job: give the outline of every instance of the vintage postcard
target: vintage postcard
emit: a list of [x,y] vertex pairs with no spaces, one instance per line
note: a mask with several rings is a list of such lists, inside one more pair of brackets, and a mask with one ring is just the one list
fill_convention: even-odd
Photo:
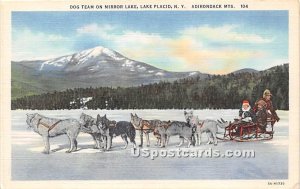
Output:
[[283,1],[272,0],[260,1],[192,1],[183,2],[175,0],[157,1],[139,1],[135,0],[121,1],[106,0],[102,1],[51,1],[1,2],[1,142],[1,189],[33,188],[242,188],[299,188],[299,3],[293,0]]

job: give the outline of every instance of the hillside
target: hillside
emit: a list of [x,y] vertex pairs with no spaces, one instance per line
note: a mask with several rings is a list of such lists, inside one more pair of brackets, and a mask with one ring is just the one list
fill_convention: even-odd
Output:
[[289,107],[289,64],[283,65],[274,67],[264,71],[249,73],[242,73],[223,75],[215,75],[202,79],[199,77],[193,77],[182,79],[172,82],[163,82],[126,88],[122,87],[115,88],[109,87],[91,88],[83,88],[69,89],[62,92],[55,92],[21,98],[12,101],[12,109],[77,109],[81,108],[96,109],[184,109],[188,108],[201,109],[208,108],[212,109],[229,108],[240,108],[241,101],[245,99],[249,100],[252,105],[260,97],[266,88],[270,89],[273,94],[273,103],[278,109],[287,110]]

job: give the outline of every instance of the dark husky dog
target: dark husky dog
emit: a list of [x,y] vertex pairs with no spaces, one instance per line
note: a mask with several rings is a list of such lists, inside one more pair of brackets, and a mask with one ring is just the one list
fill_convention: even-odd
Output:
[[37,133],[43,137],[45,147],[43,153],[49,154],[50,147],[49,138],[65,134],[68,136],[70,143],[70,147],[68,151],[65,151],[68,153],[76,151],[77,147],[77,143],[76,139],[80,131],[81,127],[80,123],[77,120],[73,119],[64,119],[62,120],[54,118],[49,118],[36,113],[32,114],[27,114],[27,119],[26,121],[29,127],[32,128]]
[[80,117],[80,122],[82,126],[81,132],[82,131],[91,135],[94,141],[94,147],[95,149],[99,149],[101,148],[102,138],[100,131],[101,130],[97,127],[96,122],[97,120],[91,116],[90,116],[86,114],[82,113]]
[[105,144],[107,150],[109,150],[111,147],[112,142],[112,138],[116,136],[121,136],[124,142],[125,142],[125,146],[122,148],[126,149],[128,145],[128,143],[127,136],[133,145],[134,150],[136,147],[135,138],[136,134],[135,130],[133,126],[130,122],[124,121],[119,121],[119,122],[108,120],[105,114],[102,118],[98,113],[96,123],[97,125],[100,129],[101,133],[104,138],[104,146]]
[[[141,144],[138,146],[141,147],[143,146],[143,134],[147,135],[146,136],[147,143],[147,147],[151,146],[150,145],[149,133],[154,132],[155,128],[161,124],[161,121],[159,120],[144,120],[141,118],[136,115],[138,114],[133,115],[131,112],[131,122],[135,129],[140,131]],[[155,137],[160,136],[156,134],[158,133],[154,133]]]

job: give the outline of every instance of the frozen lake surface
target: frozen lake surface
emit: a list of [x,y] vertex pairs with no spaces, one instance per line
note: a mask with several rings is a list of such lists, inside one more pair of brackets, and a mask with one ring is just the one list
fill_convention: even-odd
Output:
[[[124,145],[120,137],[113,138],[113,147],[111,151],[103,152],[93,148],[93,141],[91,135],[80,133],[77,139],[78,143],[78,150],[74,153],[69,154],[65,152],[69,146],[67,136],[65,135],[56,137],[50,139],[51,149],[51,153],[48,155],[41,153],[43,149],[43,142],[41,136],[27,128],[26,119],[26,113],[39,113],[47,117],[64,118],[72,118],[79,119],[80,114],[83,112],[94,117],[99,113],[102,117],[105,113],[109,119],[119,121],[130,121],[130,113],[136,113],[144,119],[152,119],[185,121],[183,110],[59,110],[51,111],[13,110],[12,115],[12,180],[121,180],[176,179],[288,179],[288,111],[278,111],[278,114],[281,119],[274,127],[275,132],[273,140],[267,141],[243,142],[226,141],[219,141],[217,146],[205,144],[207,139],[203,134],[203,142],[201,146],[191,147],[190,150],[219,150],[222,154],[227,150],[255,150],[255,157],[249,158],[228,157],[222,158],[196,157],[158,157],[154,159],[142,157],[133,157],[131,150],[132,146],[130,143],[127,149],[121,149]],[[238,110],[195,110],[194,114],[199,116],[202,119],[217,119],[222,118],[229,121],[234,119],[238,114]],[[180,142],[178,136],[171,137],[169,146],[164,149],[159,148],[154,145],[156,141],[152,133],[150,134],[151,146],[146,149],[169,150],[179,151],[179,148],[175,146]],[[140,139],[137,131],[136,143],[140,144]],[[181,150],[187,150],[185,143]],[[220,128],[219,132],[224,132]]]

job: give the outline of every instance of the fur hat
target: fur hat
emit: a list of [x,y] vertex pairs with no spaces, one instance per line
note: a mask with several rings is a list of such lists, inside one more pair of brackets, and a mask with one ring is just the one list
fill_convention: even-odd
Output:
[[250,106],[249,101],[247,100],[243,100],[242,105],[246,105]]
[[263,94],[263,98],[265,98],[267,96],[272,96],[272,95],[269,89],[266,89]]

